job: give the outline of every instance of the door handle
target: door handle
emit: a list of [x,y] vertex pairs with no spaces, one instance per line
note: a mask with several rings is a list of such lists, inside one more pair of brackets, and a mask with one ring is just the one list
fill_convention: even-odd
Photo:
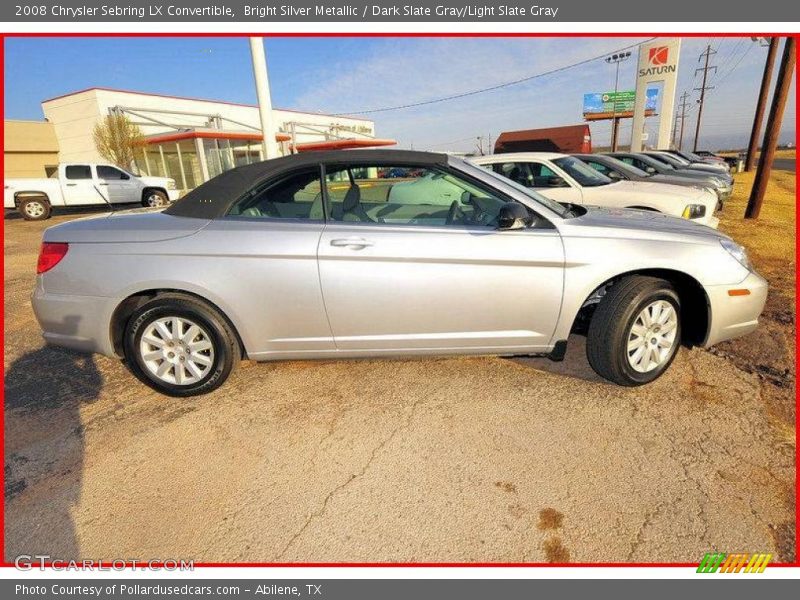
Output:
[[97,185],[103,186],[107,186],[110,184],[106,183],[100,182],[102,183],[100,183]]
[[70,187],[73,187],[77,185],[78,184],[72,183],[67,183],[66,185]]
[[334,239],[330,241],[330,245],[336,247],[350,247],[354,249],[361,249],[365,247],[373,246],[374,244],[372,241],[361,238],[344,238],[342,239]]

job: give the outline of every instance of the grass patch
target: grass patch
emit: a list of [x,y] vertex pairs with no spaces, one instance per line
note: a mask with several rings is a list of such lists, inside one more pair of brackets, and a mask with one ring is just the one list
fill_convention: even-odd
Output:
[[744,215],[754,178],[754,172],[736,174],[734,192],[719,215],[720,221],[719,228],[745,247],[756,270],[769,281],[770,287],[767,303],[758,330],[744,337],[719,344],[712,351],[733,361],[739,368],[757,374],[763,382],[762,391],[768,414],[777,432],[782,432],[784,438],[794,438],[795,406],[794,396],[796,348],[795,344],[796,320],[795,302],[796,298],[795,274],[796,266],[796,181],[794,173],[773,170],[759,219],[745,219]]

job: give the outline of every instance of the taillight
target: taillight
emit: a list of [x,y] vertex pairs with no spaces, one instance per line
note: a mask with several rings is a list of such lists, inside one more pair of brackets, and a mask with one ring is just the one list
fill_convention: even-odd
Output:
[[43,242],[41,247],[37,265],[37,274],[41,274],[50,270],[58,264],[64,257],[67,253],[68,249],[68,243],[58,242]]

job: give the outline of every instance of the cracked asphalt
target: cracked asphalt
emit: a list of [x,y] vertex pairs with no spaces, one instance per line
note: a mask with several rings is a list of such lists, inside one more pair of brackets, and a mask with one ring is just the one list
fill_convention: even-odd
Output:
[[794,559],[794,432],[776,427],[766,412],[762,378],[737,367],[732,360],[701,350],[681,351],[670,371],[653,385],[635,389],[618,388],[596,377],[585,360],[583,338],[573,337],[563,364],[541,359],[468,358],[411,360],[245,363],[221,390],[193,400],[162,397],[137,382],[119,361],[44,347],[29,302],[42,228],[75,216],[69,214],[41,224],[5,219],[5,558],[40,553],[63,558],[181,558],[207,562],[533,562],[698,561],[708,551],[772,552],[782,562]]

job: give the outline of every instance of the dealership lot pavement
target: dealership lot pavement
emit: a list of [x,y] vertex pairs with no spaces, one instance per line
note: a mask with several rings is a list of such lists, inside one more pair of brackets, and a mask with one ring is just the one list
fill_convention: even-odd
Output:
[[29,303],[42,228],[75,217],[69,214],[42,224],[5,220],[5,389],[6,561],[19,554],[42,553],[65,558],[183,558],[201,561],[498,561],[515,562],[698,561],[708,550],[770,552],[786,562],[794,552],[794,434],[776,427],[765,407],[763,378],[726,357],[699,350],[681,352],[669,373],[650,386],[631,390],[607,384],[594,375],[584,358],[582,338],[572,338],[566,360],[478,358],[388,361],[245,363],[224,387],[209,396],[184,401],[160,396],[138,383],[118,361],[43,347]]

